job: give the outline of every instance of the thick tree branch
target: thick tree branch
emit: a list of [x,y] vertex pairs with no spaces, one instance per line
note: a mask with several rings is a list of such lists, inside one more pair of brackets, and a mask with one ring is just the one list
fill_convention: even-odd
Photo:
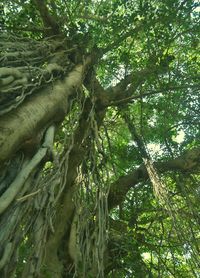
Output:
[[153,91],[149,91],[149,92],[136,95],[130,95],[129,97],[125,97],[115,101],[111,101],[110,105],[113,106],[117,106],[117,105],[130,103],[132,101],[143,98],[149,97],[160,94],[167,94],[172,92],[173,91],[184,89],[188,89],[190,88],[196,90],[200,88],[200,86],[199,84],[193,85],[188,85],[190,84],[183,86],[176,86],[165,88],[163,88],[159,90]]
[[[148,179],[149,177],[145,165],[141,164],[138,168],[134,170],[125,176],[121,177],[111,185],[109,194],[108,199],[108,204],[110,210],[115,207],[124,201],[126,195],[129,190],[140,182]],[[194,170],[196,171],[200,171],[200,148],[195,148],[188,151],[184,154],[174,159],[171,159],[167,161],[161,162],[155,162],[155,166],[158,171],[162,173],[169,171],[183,171],[185,172]]]
[[107,88],[109,89],[104,89],[96,77],[96,76],[91,78],[91,76],[90,75],[88,79],[89,81],[88,83],[86,79],[85,85],[89,90],[94,92],[95,98],[97,101],[97,105],[99,104],[100,106],[105,107],[112,105],[115,105],[116,101],[118,103],[117,104],[125,99],[132,99],[134,91],[151,75],[158,71],[159,66],[155,66],[155,69],[150,68],[152,69],[147,68],[139,71],[136,71],[128,75],[114,86]]
[[40,14],[41,18],[43,22],[43,24],[46,30],[46,34],[47,36],[58,35],[60,32],[58,23],[57,23],[55,18],[51,15],[50,15],[49,11],[45,2],[45,0],[34,0],[36,7]]
[[[138,71],[135,71],[128,75],[113,87],[110,87],[102,92],[102,96],[98,96],[104,106],[108,106],[117,105],[121,103],[122,102],[130,102],[132,99],[137,98],[142,96],[135,96],[133,95],[139,86],[145,82],[150,76],[155,75],[161,74],[167,70],[167,67],[163,67],[163,65],[155,65]],[[99,80],[95,80],[96,86],[100,86],[99,84],[97,85],[98,81]]]
[[62,82],[60,81],[55,82],[53,86],[50,86],[31,98],[26,100],[25,102],[14,111],[2,116],[0,119],[0,130],[2,131],[0,135],[0,141],[1,153],[0,162],[2,162],[8,158],[20,148],[25,141],[37,136],[41,129],[48,125],[48,127],[51,123],[60,121],[64,117],[67,112],[68,108],[68,97],[73,94],[82,83],[83,76],[87,65],[92,61],[88,58],[83,65],[79,65],[74,68]]
[[27,179],[37,166],[44,158],[47,155],[48,151],[52,150],[53,146],[55,128],[54,126],[50,126],[46,132],[45,136],[45,140],[42,146],[41,147],[34,156],[27,164],[26,161],[24,166],[18,175],[8,188],[3,194],[0,198],[0,213],[1,215],[14,199],[23,186]]

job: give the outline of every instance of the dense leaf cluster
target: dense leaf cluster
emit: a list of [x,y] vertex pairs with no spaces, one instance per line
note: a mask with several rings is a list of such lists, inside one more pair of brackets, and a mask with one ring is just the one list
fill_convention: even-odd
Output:
[[[104,192],[119,180],[120,193],[128,185],[126,193],[116,205],[110,205],[109,220],[108,243],[111,260],[104,273],[106,277],[200,277],[200,237],[199,228],[200,224],[199,205],[200,192],[199,183],[199,159],[194,168],[183,166],[182,170],[172,169],[162,170],[158,162],[168,162],[195,148],[199,148],[200,87],[199,78],[200,56],[199,34],[200,28],[198,2],[191,0],[154,0],[150,1],[134,0],[95,0],[17,1],[3,0],[0,6],[0,31],[6,34],[14,34],[42,46],[49,34],[52,40],[64,42],[56,48],[56,53],[63,50],[67,56],[66,61],[55,61],[63,68],[63,72],[51,81],[63,78],[63,73],[67,73],[76,65],[84,62],[91,55],[93,63],[85,74],[81,91],[73,98],[69,109],[71,114],[66,116],[55,138],[55,150],[62,155],[68,145],[70,154],[71,142],[79,135],[71,136],[77,126],[82,126],[82,121],[91,122],[88,133],[80,139],[84,141],[84,159],[79,153],[77,166],[83,179],[82,197],[85,203],[81,205],[91,211],[94,206],[93,198],[98,195],[100,188]],[[136,185],[131,179],[130,185],[120,180],[120,176],[126,176],[144,163],[146,159],[155,162],[155,170],[167,192],[163,201],[161,191],[160,200],[153,181],[143,173],[137,177]],[[32,73],[35,79],[39,79],[45,67],[55,53],[51,51],[49,44],[44,45],[49,52],[37,54],[34,46],[34,57],[42,56],[38,71],[29,69],[32,60],[22,57],[23,63],[18,65],[18,69],[28,63],[27,72]],[[29,241],[26,236],[20,246],[20,255],[17,273],[20,277],[23,265],[28,255]],[[4,63],[0,67],[14,67],[15,57],[9,65],[5,56],[19,48],[12,46],[0,49],[0,63]],[[50,17],[45,16],[37,6],[40,2],[46,4]],[[95,210],[90,213],[90,225],[95,222]],[[43,171],[44,176],[53,167],[50,162]],[[84,111],[87,101],[92,108]],[[12,99],[20,95],[15,87],[16,95]],[[33,86],[39,86],[36,81]]]

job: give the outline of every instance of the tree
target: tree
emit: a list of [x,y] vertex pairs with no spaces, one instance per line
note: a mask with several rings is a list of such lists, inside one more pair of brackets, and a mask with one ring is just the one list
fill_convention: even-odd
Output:
[[139,0],[79,1],[48,0],[14,1],[6,0],[1,3],[0,42],[0,254],[0,277],[195,277],[199,277],[200,254],[199,179],[200,162],[199,131],[199,43],[198,39],[199,27],[198,6],[197,1],[187,0],[143,1]]

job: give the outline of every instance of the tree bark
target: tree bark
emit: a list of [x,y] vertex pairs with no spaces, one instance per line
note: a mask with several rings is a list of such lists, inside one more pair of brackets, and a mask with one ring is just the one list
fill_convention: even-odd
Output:
[[59,122],[63,119],[66,114],[68,109],[69,99],[70,95],[76,92],[76,91],[81,84],[84,72],[85,65],[79,65],[62,81],[57,81],[54,85],[42,90],[35,95],[25,100],[25,102],[15,110],[1,117],[0,122],[0,128],[1,132],[0,137],[0,144],[1,152],[0,163],[11,157],[18,149],[23,147],[23,144],[27,141],[37,137],[40,132],[45,129],[52,124]]

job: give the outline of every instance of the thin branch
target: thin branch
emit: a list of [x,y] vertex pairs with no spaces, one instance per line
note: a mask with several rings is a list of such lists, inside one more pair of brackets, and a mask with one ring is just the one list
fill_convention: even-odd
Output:
[[130,96],[119,100],[113,101],[110,102],[110,106],[115,105],[122,104],[122,103],[124,104],[133,100],[139,99],[147,97],[151,97],[151,96],[160,94],[165,93],[171,93],[171,91],[175,91],[176,90],[192,88],[196,89],[200,88],[200,84],[195,84],[197,85],[193,85],[177,86],[165,88],[158,90],[147,93],[143,93],[139,95],[134,96]]
[[109,17],[99,16],[91,14],[81,14],[77,16],[79,17],[77,18],[80,18],[88,20],[103,22],[104,23],[108,21]]
[[125,33],[121,35],[120,36],[117,40],[112,43],[105,48],[101,49],[102,54],[104,54],[111,50],[115,49],[115,48],[119,47],[119,46],[126,38],[135,36],[138,32],[142,30],[143,26],[143,22],[141,22],[141,24],[132,29]]
[[38,194],[39,192],[40,194],[41,189],[39,189],[36,191],[31,193],[17,199],[15,199],[19,202],[22,202],[28,199],[29,198],[34,196]]

